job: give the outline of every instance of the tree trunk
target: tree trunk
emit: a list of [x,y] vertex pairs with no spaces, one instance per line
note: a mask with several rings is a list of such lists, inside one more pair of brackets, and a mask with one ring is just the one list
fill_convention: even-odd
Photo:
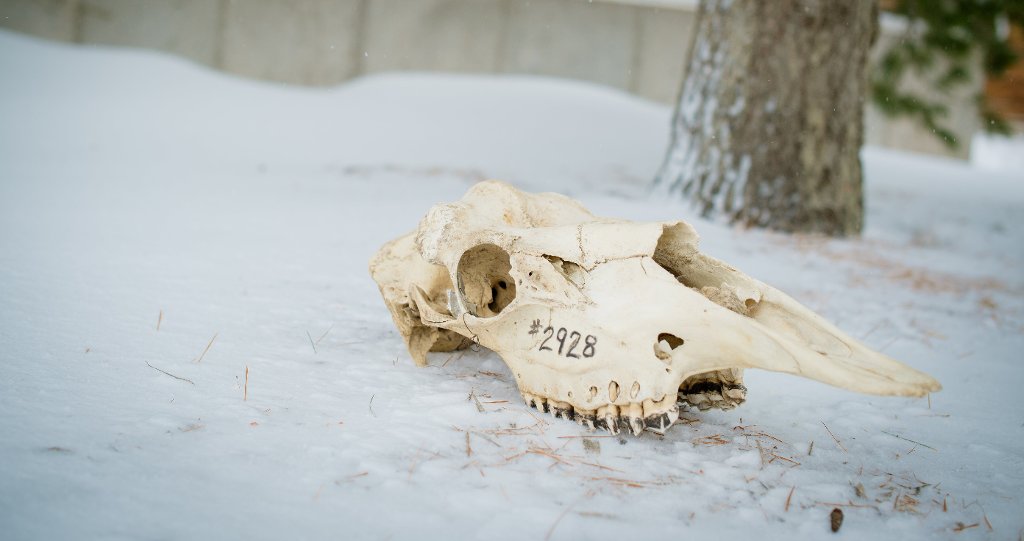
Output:
[[862,174],[859,153],[863,138],[863,109],[867,88],[867,63],[870,47],[877,34],[877,0],[701,0],[697,26],[673,123],[672,141],[656,182],[691,199],[705,216],[720,216],[734,223],[792,232],[814,232],[838,236],[859,233],[863,218]]

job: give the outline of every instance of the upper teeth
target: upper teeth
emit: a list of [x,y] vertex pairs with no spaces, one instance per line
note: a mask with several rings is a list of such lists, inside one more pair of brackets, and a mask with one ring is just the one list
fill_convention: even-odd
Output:
[[614,434],[618,434],[621,428],[627,428],[638,437],[646,428],[661,434],[678,419],[678,410],[674,396],[665,397],[661,402],[646,399],[641,403],[633,402],[620,406],[613,404],[602,405],[595,410],[574,409],[570,404],[530,393],[524,391],[523,396],[527,404],[540,410],[565,419],[575,419],[578,423],[591,429],[603,428]]

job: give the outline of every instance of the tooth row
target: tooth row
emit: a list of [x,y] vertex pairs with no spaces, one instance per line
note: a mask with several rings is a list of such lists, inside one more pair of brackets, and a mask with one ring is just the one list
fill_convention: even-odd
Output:
[[713,408],[724,410],[730,410],[741,404],[745,401],[746,388],[742,385],[722,385],[721,388],[714,390],[703,390],[693,393],[687,393],[681,390],[678,395],[680,402],[687,406],[694,407],[702,411],[706,411]]
[[522,393],[527,404],[545,413],[551,413],[554,417],[573,420],[590,429],[604,429],[615,435],[619,434],[621,429],[629,430],[633,435],[638,436],[647,428],[662,435],[678,418],[679,412],[674,396],[656,402],[648,398],[641,403],[632,403],[621,406],[610,404],[599,407],[595,410],[576,410],[571,404],[528,393]]

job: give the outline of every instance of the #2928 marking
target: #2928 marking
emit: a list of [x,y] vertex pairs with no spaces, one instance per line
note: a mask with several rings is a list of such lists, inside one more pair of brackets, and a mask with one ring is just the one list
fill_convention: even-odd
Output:
[[[544,334],[545,338],[538,344],[538,351],[556,351],[554,341],[549,346],[549,342],[553,339],[557,342],[557,354],[570,358],[592,358],[596,352],[597,336],[587,334],[585,338],[580,332],[560,327],[556,329],[550,325],[541,330],[542,324],[538,318],[532,322],[528,335]],[[582,348],[579,347],[582,338]]]

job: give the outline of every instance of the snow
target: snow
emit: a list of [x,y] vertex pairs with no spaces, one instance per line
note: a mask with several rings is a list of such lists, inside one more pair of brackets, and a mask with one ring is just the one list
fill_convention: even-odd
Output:
[[982,133],[978,133],[972,138],[970,152],[970,163],[978,168],[983,169],[1009,172],[1015,172],[1019,175],[1024,176],[1024,134],[1019,133],[1009,136]]
[[[58,45],[0,32],[0,460],[0,524],[5,539],[438,539],[581,539],[672,535],[709,538],[822,539],[835,503],[846,504],[840,539],[1015,538],[1020,535],[1024,465],[1024,274],[1024,184],[1018,171],[984,171],[961,163],[873,149],[864,151],[868,212],[863,239],[828,240],[730,228],[700,220],[683,202],[646,194],[667,142],[670,109],[596,86],[533,78],[408,74],[367,77],[334,89],[302,89],[234,79],[155,53]],[[938,378],[946,388],[928,399],[866,397],[782,374],[748,372],[749,401],[733,412],[690,413],[665,436],[609,438],[525,408],[502,361],[486,351],[432,356],[430,368],[414,367],[365,268],[379,245],[413,228],[432,203],[457,199],[475,180],[500,177],[526,189],[568,192],[600,214],[646,220],[687,218],[702,233],[704,250],[791,294],[866,343]]]

